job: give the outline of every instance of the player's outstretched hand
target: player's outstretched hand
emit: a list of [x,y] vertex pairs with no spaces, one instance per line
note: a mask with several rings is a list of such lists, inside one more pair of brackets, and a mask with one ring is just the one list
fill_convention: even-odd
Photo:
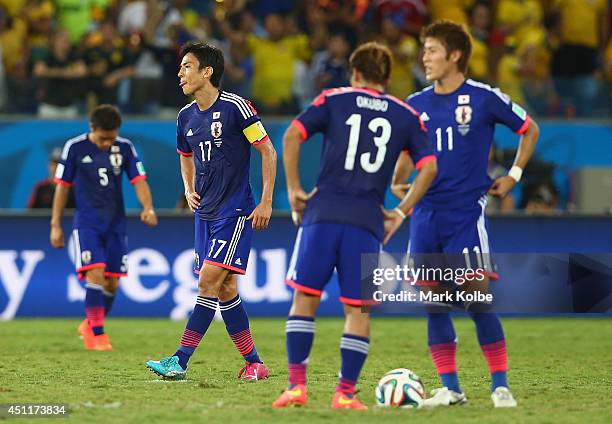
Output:
[[140,217],[141,221],[145,224],[149,226],[156,226],[158,222],[158,220],[155,211],[152,209],[146,209],[141,212]]
[[194,191],[195,192],[187,192],[186,191],[185,196],[189,209],[193,212],[194,212],[198,209],[200,202],[201,199],[198,193]]
[[268,227],[272,211],[272,207],[271,203],[266,202],[262,202],[257,206],[249,216],[246,220],[252,220],[252,228],[255,230],[262,230]]
[[52,226],[51,228],[50,239],[51,245],[55,248],[63,248],[64,246],[64,235],[63,230],[61,226]]
[[407,184],[397,184],[391,185],[391,192],[400,200],[404,198],[410,188],[411,184],[405,183]]
[[401,226],[405,218],[401,216],[394,210],[383,210],[384,218],[384,235],[383,244],[387,244],[390,239]]
[[493,183],[488,192],[490,195],[497,196],[502,198],[506,196],[514,186],[516,184],[516,180],[509,176],[501,176],[496,179]]

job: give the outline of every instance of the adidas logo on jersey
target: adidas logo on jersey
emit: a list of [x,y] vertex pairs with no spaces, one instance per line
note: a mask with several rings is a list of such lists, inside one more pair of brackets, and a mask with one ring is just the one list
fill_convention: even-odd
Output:
[[424,122],[428,121],[430,119],[427,113],[425,112],[424,112],[420,115],[420,119]]
[[193,136],[194,134],[192,130],[193,129],[189,129],[186,135],[187,136]]
[[87,155],[82,159],[82,163],[91,163],[93,162],[92,158],[88,155]]
[[235,264],[240,265],[242,265],[241,260],[239,257],[237,260],[236,258]]

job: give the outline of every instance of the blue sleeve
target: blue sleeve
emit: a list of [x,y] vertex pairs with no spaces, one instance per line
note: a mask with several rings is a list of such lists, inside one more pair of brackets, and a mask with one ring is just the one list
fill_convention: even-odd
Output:
[[72,186],[76,173],[76,163],[74,147],[73,143],[69,141],[64,146],[60,160],[57,166],[56,171],[54,178],[54,182],[68,186]]
[[296,117],[292,124],[297,127],[300,132],[302,141],[304,141],[316,133],[321,132],[325,132],[328,126],[329,120],[329,108],[328,101],[326,98],[326,91],[323,91],[318,97],[314,99],[310,106]]
[[193,154],[192,150],[187,141],[181,124],[180,114],[179,114],[176,125],[177,131],[177,153],[178,153],[184,156],[192,156]]
[[124,168],[129,180],[133,184],[142,179],[146,179],[146,173],[144,167],[142,163],[139,159],[137,155],[136,151],[132,143],[129,140],[126,144],[126,148],[124,154],[126,159],[124,163]]
[[489,95],[486,103],[487,109],[491,115],[493,124],[499,123],[503,124],[517,134],[521,134],[525,132],[530,122],[530,118],[525,110],[519,105],[511,101],[509,97],[498,89],[493,89]]
[[416,111],[412,111],[408,119],[408,137],[406,143],[406,148],[417,170],[421,168],[424,163],[432,160],[436,160],[431,143],[430,142],[427,135],[427,130],[423,122]]

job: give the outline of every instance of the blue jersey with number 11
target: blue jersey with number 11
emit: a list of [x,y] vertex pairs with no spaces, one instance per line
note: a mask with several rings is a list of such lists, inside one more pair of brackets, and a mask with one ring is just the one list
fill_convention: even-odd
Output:
[[451,210],[478,207],[478,201],[487,191],[492,183],[487,173],[489,154],[496,124],[501,123],[518,134],[524,134],[531,120],[523,108],[510,100],[508,96],[488,85],[467,79],[457,90],[449,94],[436,94],[432,86],[407,98],[407,103],[419,111],[428,131],[428,135],[438,161],[438,175],[421,201],[422,205],[437,209]]
[[389,185],[397,158],[402,151],[407,149],[418,169],[426,162],[435,159],[426,135],[425,128],[418,115],[412,108],[394,97],[372,90],[347,87],[323,91],[309,107],[294,120],[293,124],[300,130],[303,140],[318,132],[323,133],[324,139],[319,173],[316,185],[317,193],[308,203],[304,214],[303,225],[321,222],[329,222],[355,225],[371,231],[377,238],[382,239],[383,231],[383,217],[381,208],[384,203],[385,192]]

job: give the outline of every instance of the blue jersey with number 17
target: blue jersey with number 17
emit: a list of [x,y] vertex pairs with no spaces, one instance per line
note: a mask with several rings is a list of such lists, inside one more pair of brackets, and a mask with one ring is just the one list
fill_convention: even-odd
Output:
[[370,231],[380,240],[383,235],[383,222],[382,207],[386,190],[389,185],[397,158],[402,151],[407,149],[418,169],[426,162],[435,159],[426,135],[426,130],[417,113],[410,106],[390,95],[367,89],[347,87],[323,91],[305,111],[300,114],[293,123],[300,131],[303,141],[318,131],[324,134],[320,168],[316,185],[318,191],[308,203],[304,214],[303,225],[326,222],[355,225]]
[[530,119],[525,110],[500,91],[482,83],[467,79],[457,90],[449,94],[436,94],[432,86],[408,97],[406,102],[418,111],[428,130],[428,135],[438,161],[438,175],[421,201],[422,205],[432,208],[449,210],[470,208],[478,205],[478,200],[487,192],[492,182],[487,173],[489,154],[496,124],[501,123],[518,134],[523,134],[529,125]]

